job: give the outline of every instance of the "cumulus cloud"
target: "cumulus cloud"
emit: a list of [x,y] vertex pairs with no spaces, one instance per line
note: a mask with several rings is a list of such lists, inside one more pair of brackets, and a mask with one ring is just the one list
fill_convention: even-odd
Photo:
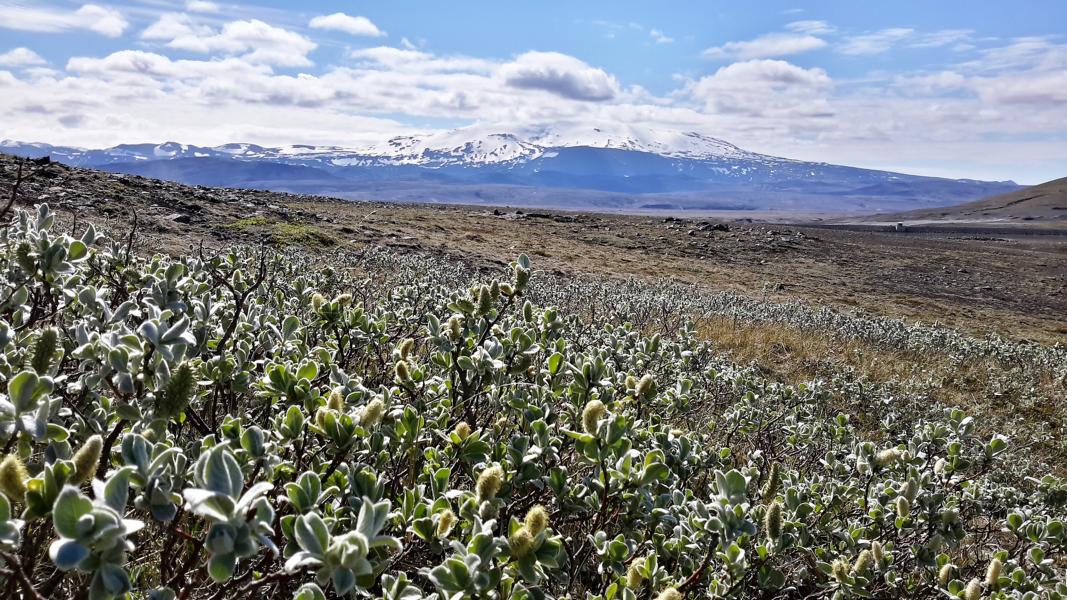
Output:
[[615,77],[601,69],[593,67],[576,58],[556,52],[527,52],[501,67],[499,73],[508,86],[530,90],[542,90],[568,99],[587,101],[605,101],[613,98],[619,93],[619,85]]
[[[459,123],[478,121],[509,124],[623,121],[704,133],[727,139],[751,150],[815,160],[887,166],[952,154],[966,157],[1010,156],[1016,166],[1067,160],[1060,139],[1066,132],[1067,46],[1057,38],[1022,38],[1005,42],[965,38],[963,32],[912,32],[893,43],[901,49],[920,44],[949,48],[968,41],[985,48],[952,56],[957,61],[919,72],[876,73],[838,86],[826,71],[759,56],[717,66],[693,78],[676,77],[677,89],[659,94],[619,82],[612,74],[569,55],[534,51],[506,60],[434,53],[424,41],[346,51],[341,60],[294,76],[275,71],[280,66],[308,62],[315,43],[298,32],[256,21],[223,22],[189,12],[163,14],[140,34],[142,48],[68,59],[64,68],[0,67],[0,117],[7,137],[84,145],[172,139],[193,143],[251,142],[358,145],[411,131],[410,123],[438,119]],[[826,27],[812,23],[786,26],[787,36],[821,38]],[[634,42],[652,42],[650,30],[621,25]],[[1018,141],[981,153],[994,139]],[[1004,166],[983,176],[1016,177]],[[400,114],[408,124],[392,120]]]
[[43,65],[47,63],[42,57],[35,52],[25,47],[18,47],[4,53],[0,53],[0,67],[27,67]]
[[197,23],[187,15],[178,13],[169,13],[163,15],[154,23],[142,32],[141,39],[165,42],[166,47],[202,54],[221,54],[227,56],[239,56],[251,63],[291,67],[305,67],[313,64],[307,55],[318,46],[304,35],[256,19],[232,21],[225,24],[218,30],[210,26]]
[[128,22],[118,10],[93,4],[85,4],[73,11],[32,6],[0,4],[0,28],[51,33],[73,30],[85,30],[94,32],[104,36],[114,38],[120,36],[128,26]]
[[812,35],[781,33],[771,33],[746,41],[732,41],[719,46],[706,49],[703,53],[706,58],[721,59],[739,59],[744,60],[785,56],[806,52],[824,47],[828,44],[822,39]]
[[817,68],[806,69],[781,60],[762,59],[739,62],[720,68],[712,75],[704,77],[692,84],[690,91],[691,97],[702,103],[708,111],[780,117],[787,116],[813,116],[828,114],[828,96],[833,87],[832,79],[824,70]]
[[846,37],[838,48],[839,52],[848,55],[868,55],[886,52],[896,44],[912,35],[915,30],[908,28],[888,28],[876,32]]
[[387,35],[369,19],[363,16],[353,16],[340,12],[327,15],[322,15],[312,18],[309,23],[309,27],[315,29],[339,31],[353,36],[374,37],[381,37]]

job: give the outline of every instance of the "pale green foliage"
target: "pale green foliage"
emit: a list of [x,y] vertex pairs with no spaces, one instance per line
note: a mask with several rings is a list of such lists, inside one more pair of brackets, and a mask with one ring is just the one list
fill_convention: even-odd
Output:
[[[886,346],[970,356],[986,353],[1017,364],[1020,371],[1061,366],[1062,351],[790,306],[760,304],[730,296],[703,299],[668,285],[553,279],[521,256],[497,279],[454,262],[375,251],[331,255],[328,271],[306,256],[268,257],[259,266],[254,251],[239,248],[217,257],[139,258],[90,228],[77,238],[57,232],[48,207],[16,216],[0,239],[0,444],[7,456],[0,510],[0,568],[12,572],[4,553],[17,552],[35,567],[25,575],[57,596],[176,598],[283,597],[313,600],[344,596],[394,600],[482,598],[615,600],[744,597],[1065,597],[1067,483],[1043,472],[1004,436],[979,435],[973,417],[932,404],[904,384],[875,386],[848,374],[795,387],[770,382],[755,369],[731,364],[685,322],[695,315],[731,311],[741,319],[799,323]],[[854,414],[880,424],[875,436],[830,406],[841,397]]]

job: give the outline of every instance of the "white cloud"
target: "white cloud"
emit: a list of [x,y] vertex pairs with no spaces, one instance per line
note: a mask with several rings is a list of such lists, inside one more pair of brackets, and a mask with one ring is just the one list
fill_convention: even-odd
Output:
[[900,93],[910,96],[926,96],[951,91],[961,90],[967,88],[968,78],[958,72],[946,70],[941,72],[895,77],[893,84],[895,89]]
[[219,5],[214,2],[206,0],[187,0],[186,5],[185,3],[186,10],[193,12],[206,13],[218,13],[221,9]]
[[973,34],[973,30],[963,29],[947,29],[921,34],[909,44],[910,47],[917,48],[929,48],[946,46],[965,42],[970,39]]
[[[350,51],[342,66],[325,66],[297,76],[274,71],[280,63],[262,52],[283,52],[291,34],[299,47],[286,60],[308,60],[313,42],[293,31],[272,26],[240,27],[195,15],[165,14],[140,34],[152,48],[70,58],[63,69],[0,67],[0,117],[5,137],[96,146],[133,141],[304,143],[355,146],[412,130],[391,118],[399,113],[409,122],[488,122],[509,124],[622,121],[699,132],[726,139],[752,150],[793,157],[875,167],[912,164],[955,155],[964,167],[946,172],[971,176],[1031,179],[1067,164],[1067,101],[1064,97],[1067,47],[1056,38],[1020,38],[988,47],[994,40],[976,40],[971,62],[933,66],[929,71],[887,73],[835,83],[828,72],[779,60],[751,59],[724,65],[695,78],[678,78],[678,89],[659,95],[618,81],[611,73],[572,56],[537,51],[506,59],[434,54],[423,41]],[[896,43],[902,48],[951,38],[946,32],[913,32]],[[651,42],[649,30],[622,26],[636,41]],[[168,46],[200,54],[190,60],[169,56]],[[993,153],[1001,157],[999,165],[988,159]]]
[[612,99],[619,93],[619,86],[617,80],[602,69],[592,67],[578,59],[564,54],[553,52],[527,52],[501,67],[500,74],[506,84],[512,87],[531,90],[542,90],[568,99],[588,101],[603,101]]
[[1057,43],[1048,38],[1032,36],[1013,39],[1006,45],[983,49],[979,60],[962,64],[965,69],[977,72],[1014,71],[1031,69],[1048,71],[1067,68],[1067,44]]
[[801,53],[821,48],[827,45],[825,41],[812,35],[779,33],[771,33],[746,41],[730,41],[721,46],[706,49],[703,54],[706,58],[723,59],[739,59],[743,60],[784,56]]
[[212,27],[204,25],[198,25],[189,15],[182,13],[165,13],[140,33],[140,38],[146,40],[155,40],[170,41],[188,36],[209,36],[213,34]]
[[353,16],[338,12],[328,15],[322,15],[312,18],[309,23],[309,27],[316,29],[340,31],[354,36],[373,37],[382,37],[387,34],[382,31],[369,19],[363,16]]
[[836,31],[836,27],[830,25],[827,21],[821,20],[799,20],[788,23],[785,28],[790,31],[814,35],[823,35],[832,33]]
[[0,4],[0,28],[39,32],[52,33],[73,30],[88,30],[104,36],[114,38],[120,36],[129,24],[118,10],[93,4],[85,4],[74,11],[67,10],[6,4]]
[[897,43],[913,35],[914,30],[909,28],[888,28],[876,32],[860,35],[846,37],[838,49],[841,53],[848,55],[866,55],[883,53],[887,51]]
[[173,60],[161,54],[137,50],[123,50],[111,54],[103,58],[77,57],[71,58],[66,65],[67,72],[101,76],[107,78],[126,75],[140,75],[148,77],[171,79],[177,81],[217,76],[234,77],[269,74],[269,67],[257,66],[236,58],[206,61],[192,60]]
[[0,67],[27,67],[48,64],[43,58],[35,52],[25,47],[17,47],[7,52],[0,54]]
[[305,67],[313,64],[306,55],[318,46],[305,36],[289,30],[271,25],[257,19],[227,22],[220,30],[194,22],[188,15],[169,13],[163,15],[140,35],[142,39],[164,41],[167,47],[202,54],[220,53],[226,56],[239,56],[251,63],[291,67]]
[[1067,71],[1016,74],[993,78],[978,78],[972,82],[972,86],[982,99],[988,102],[1006,105],[1016,105],[1036,107],[1042,106],[1054,109],[1058,108],[1063,116],[1067,118],[1067,110],[1062,109],[1067,106]]
[[824,115],[829,112],[828,97],[833,88],[833,81],[825,71],[818,68],[806,69],[781,60],[762,59],[735,63],[720,68],[712,75],[704,77],[692,84],[689,93],[692,98],[703,104],[706,110],[721,113],[740,113],[752,116],[760,115],[777,118],[807,117]]
[[407,47],[401,48],[381,46],[355,50],[350,53],[350,57],[359,61],[359,65],[364,68],[409,73],[440,73],[459,72],[487,74],[494,68],[494,64],[487,60],[461,56],[445,57]]
[[657,44],[668,44],[674,42],[674,38],[670,37],[666,35],[658,29],[650,29],[649,34]]

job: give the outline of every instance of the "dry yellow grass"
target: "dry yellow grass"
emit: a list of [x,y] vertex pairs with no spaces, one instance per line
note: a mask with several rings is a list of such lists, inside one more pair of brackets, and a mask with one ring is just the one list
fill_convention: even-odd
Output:
[[[886,350],[855,340],[841,340],[822,332],[803,330],[775,323],[735,322],[727,317],[715,317],[698,324],[698,335],[712,342],[717,350],[739,364],[755,364],[769,377],[782,383],[795,384],[833,376],[850,370],[870,383],[910,382],[938,405],[959,408],[972,415],[981,415],[980,428],[986,433],[1009,433],[1021,412],[1027,424],[1048,431],[1062,431],[1067,421],[1062,407],[1067,399],[1066,387],[1049,373],[1031,374],[1028,379],[990,358],[959,363],[939,354]],[[1033,450],[1049,457],[1065,457],[1067,449],[1051,440],[1036,445]],[[876,435],[880,426],[877,421],[865,422],[864,414],[853,414],[858,424]],[[836,398],[842,411],[857,408],[848,398]]]

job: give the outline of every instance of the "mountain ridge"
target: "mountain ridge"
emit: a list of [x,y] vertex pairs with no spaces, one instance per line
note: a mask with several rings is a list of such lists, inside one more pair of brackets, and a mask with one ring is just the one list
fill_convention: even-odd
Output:
[[[777,157],[748,151],[724,140],[693,131],[656,129],[626,124],[559,124],[552,126],[517,126],[508,131],[487,124],[421,135],[398,136],[382,142],[353,148],[299,144],[275,147],[233,142],[211,147],[172,142],[116,145],[110,148],[90,149],[0,140],[0,151],[25,156],[47,156],[70,165],[170,178],[184,183],[265,189],[290,190],[299,182],[299,191],[391,200],[393,193],[374,184],[391,181],[422,185],[425,195],[464,202],[460,187],[482,186],[498,198],[503,195],[500,185],[521,187],[514,204],[536,206],[552,191],[551,205],[566,206],[570,197],[612,194],[626,196],[608,200],[598,197],[595,206],[614,203],[610,208],[625,209],[649,204],[644,196],[663,193],[672,197],[653,203],[684,211],[725,203],[760,210],[812,210],[823,213],[904,210],[954,204],[1019,189],[1014,182],[938,178]],[[195,159],[201,169],[153,163]],[[251,175],[247,163],[263,164]],[[573,209],[589,208],[578,200]]]

